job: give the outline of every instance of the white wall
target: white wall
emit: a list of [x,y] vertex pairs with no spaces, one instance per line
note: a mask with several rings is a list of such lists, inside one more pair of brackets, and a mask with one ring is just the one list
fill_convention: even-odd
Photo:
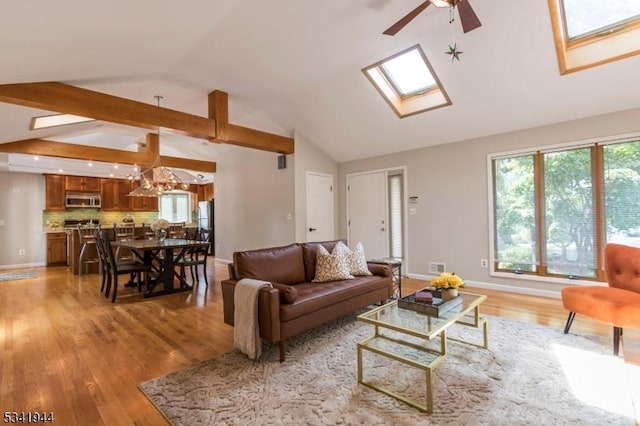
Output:
[[295,241],[302,242],[306,241],[306,173],[311,172],[329,174],[334,177],[334,231],[337,236],[339,226],[338,219],[338,195],[339,191],[336,187],[338,174],[338,164],[317,147],[318,146],[305,137],[301,133],[296,133],[294,138],[295,142],[295,209],[296,213],[295,220]]
[[408,260],[411,274],[428,275],[428,261],[445,262],[448,270],[458,273],[467,280],[497,286],[506,286],[533,294],[557,296],[562,284],[518,279],[508,279],[489,276],[489,270],[480,266],[480,259],[489,259],[487,155],[492,153],[628,133],[640,132],[640,108],[616,113],[465,141],[339,164],[340,212],[340,237],[346,237],[346,201],[344,189],[348,173],[406,165],[408,178],[407,196],[418,196],[418,204],[410,206],[417,208],[417,214],[408,216]]
[[[43,210],[45,206],[45,180],[43,175],[22,173],[0,172],[0,267],[12,267],[42,265],[46,263],[46,237],[43,231]],[[20,249],[25,249],[25,255],[18,255]]]
[[215,186],[215,232],[216,258],[222,261],[230,261],[234,251],[254,249],[288,244],[295,241],[294,178],[294,160],[292,155],[287,156],[287,169],[277,169],[277,154],[258,150],[226,145],[216,160],[217,166]]

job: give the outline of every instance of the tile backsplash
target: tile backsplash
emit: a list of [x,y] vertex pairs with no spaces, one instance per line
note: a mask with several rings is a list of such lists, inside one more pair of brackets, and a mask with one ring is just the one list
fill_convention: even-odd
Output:
[[93,209],[75,209],[71,211],[43,211],[43,227],[57,221],[62,226],[65,220],[70,219],[76,220],[87,219],[97,219],[101,224],[105,225],[122,222],[122,219],[128,214],[134,218],[134,222],[139,223],[148,223],[158,219],[158,212],[128,212],[124,211],[112,212],[104,212]]

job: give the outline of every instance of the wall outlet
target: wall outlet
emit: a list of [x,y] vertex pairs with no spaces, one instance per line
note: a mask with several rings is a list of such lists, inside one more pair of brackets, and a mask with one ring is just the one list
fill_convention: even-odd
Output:
[[486,259],[481,259],[481,262],[480,260],[481,267],[486,268],[488,267],[488,260]]
[[26,254],[25,249],[19,249],[18,255],[21,256],[27,255]]
[[0,226],[4,226],[5,224],[5,220],[1,220],[0,218]]
[[21,192],[21,191],[20,187],[13,187],[12,190],[12,192],[16,194]]

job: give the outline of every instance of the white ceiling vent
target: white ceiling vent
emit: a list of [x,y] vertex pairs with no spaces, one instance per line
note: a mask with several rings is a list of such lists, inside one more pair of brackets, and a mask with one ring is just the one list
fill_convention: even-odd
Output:
[[440,274],[446,271],[446,265],[445,263],[435,262],[429,262],[428,265],[428,270],[430,274]]

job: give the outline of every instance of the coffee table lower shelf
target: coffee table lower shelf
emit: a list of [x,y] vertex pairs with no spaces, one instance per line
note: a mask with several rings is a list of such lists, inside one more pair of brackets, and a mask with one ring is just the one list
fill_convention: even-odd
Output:
[[[433,371],[446,357],[445,351],[446,343],[446,338],[441,335],[441,350],[438,351],[419,345],[382,335],[375,335],[357,344],[358,359],[357,361],[358,371],[358,382],[371,388],[403,402],[423,412],[431,413],[433,410],[433,398],[432,394],[433,376]],[[405,364],[424,371],[426,382],[426,404],[421,404],[405,397],[382,386],[364,381],[363,354],[364,349],[369,351]],[[381,348],[382,345],[388,346],[390,348]],[[413,355],[410,359],[407,355]]]
[[[444,317],[435,317],[399,308],[396,300],[358,316],[358,320],[373,325],[375,330],[373,335],[357,344],[357,378],[359,383],[378,391],[409,405],[423,412],[433,413],[433,370],[447,358],[447,341],[454,341],[488,349],[488,330],[486,318],[480,315],[479,307],[487,296],[466,293],[462,304]],[[425,372],[425,404],[410,399],[379,384],[364,380],[363,351],[370,352],[418,369]],[[482,331],[482,343],[477,343],[455,338],[447,337],[447,329],[453,325],[462,325]]]

